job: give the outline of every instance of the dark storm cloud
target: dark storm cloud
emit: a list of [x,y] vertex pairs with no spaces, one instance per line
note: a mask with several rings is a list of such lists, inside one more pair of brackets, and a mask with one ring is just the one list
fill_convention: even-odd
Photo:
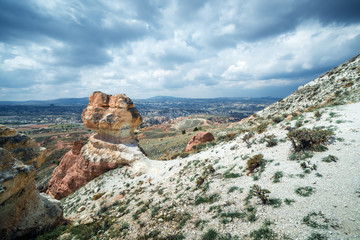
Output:
[[[280,82],[285,82],[292,90],[301,81],[310,80],[354,56],[360,52],[360,0],[275,0],[271,1],[263,0],[227,0],[223,1],[211,0],[202,1],[184,0],[146,0],[52,1],[30,0],[24,1],[0,0],[0,93],[14,92],[16,88],[33,87],[33,92],[41,91],[61,96],[54,88],[61,86],[74,96],[80,92],[87,94],[97,88],[111,89],[116,88],[133,91],[134,95],[144,93],[152,95],[152,91],[172,91],[181,91],[187,87],[193,89],[191,94],[207,95],[204,90],[229,96],[237,93],[254,95],[266,93],[265,88],[277,91],[276,96],[289,93],[286,87],[278,87]],[[248,91],[247,86],[253,87]]]
[[354,0],[334,1],[322,0],[316,1],[310,0],[288,1],[279,1],[281,0],[269,1],[256,0],[254,1],[238,1],[233,5],[233,9],[228,9],[235,12],[234,16],[230,21],[236,26],[236,30],[230,34],[222,36],[215,36],[208,41],[215,47],[223,48],[224,47],[233,47],[238,43],[244,41],[257,41],[266,38],[271,37],[294,30],[300,24],[305,21],[314,20],[319,21],[325,25],[333,24],[348,25],[360,22],[360,1]]
[[109,13],[100,5],[87,6],[86,10],[81,13],[85,15],[74,16],[78,19],[71,19],[68,15],[54,16],[44,11],[25,1],[5,1],[0,1],[0,40],[7,43],[24,44],[28,42],[47,42],[49,38],[63,43],[63,47],[54,48],[54,57],[58,59],[58,64],[78,66],[105,64],[112,59],[105,52],[107,47],[121,44],[127,41],[136,39],[146,34],[147,30],[143,24],[139,23],[126,22],[126,19],[121,19],[112,26],[106,28],[101,25],[104,17]]
[[360,1],[356,0],[343,0],[339,1],[319,0],[316,1],[308,0],[299,5],[298,11],[302,13],[303,17],[309,17],[319,19],[322,23],[327,24],[331,23],[348,24],[352,24],[360,21],[360,13],[359,15],[360,7]]

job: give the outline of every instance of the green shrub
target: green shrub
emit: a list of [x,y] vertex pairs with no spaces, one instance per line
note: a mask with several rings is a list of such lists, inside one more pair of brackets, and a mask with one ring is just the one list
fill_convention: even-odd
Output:
[[56,227],[56,228],[49,231],[41,234],[37,236],[36,240],[42,240],[55,239],[59,239],[57,238],[65,233],[65,232],[69,227],[70,226],[63,225]]
[[217,231],[213,229],[209,229],[204,235],[203,234],[201,239],[204,240],[214,240],[216,239],[218,235]]
[[271,240],[278,239],[278,234],[275,233],[270,227],[271,223],[270,220],[265,220],[262,226],[257,230],[255,230],[250,233],[250,237],[254,239],[255,240]]
[[217,139],[218,142],[226,141],[227,142],[233,140],[236,136],[237,135],[233,132],[230,133],[222,136],[219,136]]
[[322,144],[324,144],[329,140],[332,135],[333,137],[333,132],[329,130],[313,129],[315,130],[307,129],[295,129],[297,130],[293,130],[287,134],[291,141],[295,151],[297,152],[305,150],[308,150],[321,151],[326,147]]
[[281,181],[280,180],[283,176],[283,172],[282,171],[279,171],[275,172],[275,173],[273,177],[273,183],[277,183]]
[[268,125],[267,123],[262,123],[256,127],[255,130],[256,132],[260,134],[264,132],[265,132],[266,129]]
[[167,236],[163,238],[159,238],[159,240],[181,240],[185,239],[185,236],[181,234],[177,234],[173,235],[167,235]]
[[296,201],[292,199],[285,198],[284,201],[286,205],[290,205]]
[[236,178],[241,177],[241,174],[237,173],[235,173],[225,172],[223,176],[225,176],[223,177],[227,179],[232,178]]
[[197,205],[205,203],[213,203],[219,200],[220,199],[220,195],[216,193],[214,194],[213,194],[209,196],[205,196],[197,195],[195,198],[195,205]]
[[233,192],[237,190],[239,190],[240,194],[241,192],[242,194],[243,188],[240,188],[236,186],[231,186],[233,187],[230,187],[227,193],[228,193],[228,194]]
[[247,162],[247,171],[248,169],[249,173],[253,173],[255,169],[261,166],[263,158],[263,155],[261,154],[257,154],[250,158]]
[[318,121],[320,119],[322,114],[318,111],[317,110],[314,114],[314,116]]
[[328,155],[327,157],[322,158],[322,161],[325,162],[329,163],[332,162],[337,162],[338,158],[337,157],[332,155]]
[[295,193],[301,196],[307,197],[311,195],[316,190],[312,187],[308,186],[304,187],[300,187],[295,190]]
[[311,235],[306,239],[309,240],[326,240],[328,239],[326,235],[318,233],[311,233]]
[[296,129],[297,128],[300,128],[303,124],[304,123],[300,120],[297,120],[295,124]]
[[299,151],[301,152],[297,152],[290,154],[289,159],[292,160],[304,160],[310,158],[314,157],[313,156],[313,154],[311,152],[307,151]]
[[273,122],[275,123],[279,123],[285,119],[279,116],[276,116],[272,118]]
[[182,153],[177,153],[171,156],[171,159],[176,159],[177,157],[184,158],[190,155],[189,153],[185,152],[180,152]]
[[224,224],[226,224],[233,221],[234,218],[236,218],[240,219],[245,218],[246,214],[245,212],[240,212],[237,211],[233,212],[221,213],[220,215],[222,219],[221,222]]
[[216,145],[216,143],[214,142],[204,142],[202,143],[201,143],[197,145],[193,146],[194,153],[195,152],[199,152],[204,149],[208,147],[210,147]]
[[262,204],[268,204],[269,202],[269,195],[267,194],[272,193],[269,190],[265,189],[263,189],[259,186],[255,184],[251,187],[252,191],[252,195],[259,198],[261,200]]
[[269,205],[270,205],[274,208],[279,208],[281,206],[282,202],[282,200],[278,198],[273,198],[269,199]]
[[98,221],[86,224],[74,225],[69,228],[69,230],[71,234],[76,236],[76,239],[83,240],[85,240],[89,239],[95,235],[101,230],[104,231],[108,230],[111,226],[111,222],[110,219],[103,219],[100,221]]
[[278,144],[278,140],[275,138],[269,138],[271,139],[266,139],[267,145],[266,143],[266,147],[272,147],[277,145]]
[[304,224],[310,227],[320,229],[328,229],[329,227],[329,225],[330,219],[326,218],[324,214],[321,212],[312,212],[305,216],[302,220]]

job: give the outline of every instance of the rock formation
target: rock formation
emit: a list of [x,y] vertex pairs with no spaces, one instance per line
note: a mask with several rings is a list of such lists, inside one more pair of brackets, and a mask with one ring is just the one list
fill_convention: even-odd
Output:
[[17,134],[15,130],[0,125],[0,224],[0,233],[1,239],[12,239],[32,235],[49,227],[56,225],[62,219],[62,210],[58,202],[45,194],[41,194],[36,190],[35,175],[35,168],[40,166],[44,161],[43,150],[36,146],[33,140],[25,135]]
[[142,123],[142,119],[130,98],[129,98],[124,94],[117,94],[113,96],[97,91],[93,93],[89,98],[89,104],[82,114],[83,123],[87,128],[95,131],[98,133],[95,137],[98,139],[115,143],[131,143],[135,141],[134,130]]
[[193,136],[190,140],[186,147],[186,152],[188,152],[192,151],[194,146],[198,145],[205,142],[210,142],[215,140],[214,136],[209,132],[205,132],[201,131],[196,134],[198,135]]
[[121,165],[128,164],[145,157],[138,147],[134,134],[134,129],[141,124],[142,119],[130,98],[123,94],[110,95],[100,92],[95,92],[90,95],[88,107],[84,109],[82,115],[83,123],[89,129],[96,131],[97,133],[89,138],[88,144],[84,145],[80,141],[75,141],[74,146],[70,151],[63,156],[59,165],[54,171],[47,187],[47,193],[57,199],[67,196],[88,182],[102,174]]

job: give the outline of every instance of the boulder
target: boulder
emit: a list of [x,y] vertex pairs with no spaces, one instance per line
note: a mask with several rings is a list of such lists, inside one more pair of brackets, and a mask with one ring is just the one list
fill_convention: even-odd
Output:
[[1,239],[25,238],[53,226],[57,225],[62,218],[62,210],[58,201],[50,198],[45,194],[41,194],[36,190],[35,175],[36,167],[39,167],[44,160],[43,151],[37,146],[33,140],[25,135],[17,134],[15,130],[0,125],[0,223],[0,233]]
[[201,131],[196,134],[198,135],[193,136],[190,140],[186,147],[186,152],[188,152],[192,151],[194,146],[198,145],[205,142],[210,142],[215,140],[214,136],[209,132],[205,132]]

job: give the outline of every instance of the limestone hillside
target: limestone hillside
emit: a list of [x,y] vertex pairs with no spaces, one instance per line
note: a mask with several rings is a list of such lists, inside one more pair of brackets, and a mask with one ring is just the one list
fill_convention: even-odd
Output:
[[89,182],[81,188],[61,201],[64,211],[64,217],[71,220],[72,224],[60,227],[37,238],[40,239],[254,239],[360,239],[360,64],[360,55],[305,85],[291,95],[236,125],[236,137],[227,142],[221,142],[200,152],[181,159],[162,161],[143,159],[107,172]]

